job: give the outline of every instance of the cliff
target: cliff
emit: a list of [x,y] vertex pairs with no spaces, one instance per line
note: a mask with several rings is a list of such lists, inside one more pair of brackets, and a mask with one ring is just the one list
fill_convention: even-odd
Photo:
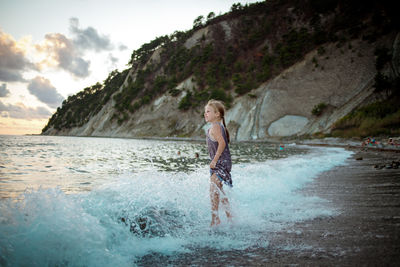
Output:
[[[388,77],[398,77],[398,33],[391,20],[384,23],[386,31],[377,31],[378,26],[371,23],[374,14],[369,10],[360,11],[359,18],[362,25],[354,34],[354,24],[349,29],[338,22],[338,15],[345,16],[340,1],[327,1],[334,3],[330,8],[314,14],[316,7],[303,0],[304,11],[300,11],[297,1],[270,1],[247,7],[238,6],[229,13],[202,24],[185,33],[176,33],[170,38],[158,38],[151,43],[133,52],[131,60],[132,67],[124,72],[111,75],[106,83],[89,96],[96,94],[98,100],[85,96],[79,102],[97,102],[95,113],[91,107],[83,116],[82,108],[74,109],[76,99],[65,102],[45,127],[42,134],[55,135],[120,137],[204,137],[205,124],[202,115],[204,102],[211,97],[224,100],[229,106],[226,119],[229,129],[234,140],[264,140],[269,138],[331,132],[334,123],[355,109],[369,102],[371,98],[376,97],[375,79],[378,71],[376,65],[376,50],[380,47],[388,48],[392,57],[384,70]],[[321,110],[315,113],[318,104]],[[269,11],[274,6],[275,13]],[[81,119],[70,119],[75,116]]]

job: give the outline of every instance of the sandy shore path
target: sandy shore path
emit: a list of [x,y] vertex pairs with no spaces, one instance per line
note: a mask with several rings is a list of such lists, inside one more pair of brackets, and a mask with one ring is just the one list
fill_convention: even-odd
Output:
[[399,161],[400,153],[371,150],[367,151],[354,150],[355,154],[347,161],[348,165],[336,168],[320,175],[317,179],[302,190],[303,194],[319,196],[327,200],[341,213],[337,216],[298,223],[293,227],[292,231],[277,233],[272,242],[276,246],[288,244],[311,247],[307,249],[293,251],[278,251],[266,254],[271,257],[269,263],[309,265],[368,266],[400,266],[400,169],[377,169],[373,167],[377,164],[381,165],[390,163],[394,160]]
[[144,258],[136,264],[158,266],[167,264],[175,266],[191,265],[198,266],[269,266],[273,265],[288,266],[400,266],[400,169],[376,169],[373,165],[390,163],[394,160],[400,161],[400,153],[371,150],[365,151],[354,149],[355,154],[347,160],[348,164],[323,173],[311,183],[301,190],[302,194],[320,197],[329,201],[329,205],[339,212],[338,216],[326,217],[297,223],[282,231],[275,233],[269,237],[270,243],[267,248],[256,248],[243,251],[228,251],[220,252],[203,250],[195,254],[187,254],[174,257],[155,255]]

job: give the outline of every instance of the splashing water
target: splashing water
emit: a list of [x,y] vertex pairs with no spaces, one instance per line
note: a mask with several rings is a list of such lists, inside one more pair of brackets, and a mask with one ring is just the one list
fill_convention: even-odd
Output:
[[219,212],[223,223],[215,229],[210,229],[210,208],[208,170],[203,165],[188,171],[171,172],[151,169],[138,172],[127,171],[118,173],[117,178],[104,183],[90,191],[77,194],[66,194],[60,187],[34,190],[26,190],[19,200],[5,199],[0,202],[0,265],[9,266],[112,266],[132,266],[136,258],[156,252],[167,255],[177,253],[194,253],[199,248],[212,248],[216,250],[242,249],[268,246],[268,234],[299,221],[324,216],[334,215],[335,211],[328,207],[323,199],[303,195],[297,191],[307,183],[312,181],[319,173],[344,163],[351,153],[343,149],[331,148],[318,148],[301,155],[297,154],[283,158],[261,162],[242,163],[234,165],[232,173],[234,184],[232,189],[224,189],[230,201],[234,218],[232,225],[226,221],[223,210]]

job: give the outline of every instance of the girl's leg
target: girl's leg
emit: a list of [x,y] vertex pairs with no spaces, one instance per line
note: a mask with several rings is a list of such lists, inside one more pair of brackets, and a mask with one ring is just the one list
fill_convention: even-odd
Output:
[[221,203],[224,207],[225,211],[227,217],[230,222],[232,221],[232,216],[231,212],[230,205],[228,198],[224,191],[222,187],[222,183],[220,181],[221,185],[220,189],[221,197]]
[[230,206],[230,204],[227,197],[226,197],[224,193],[224,196],[221,201],[221,202],[224,206],[226,215],[229,221],[231,222],[232,220],[232,216]]
[[218,215],[219,201],[219,197],[220,191],[222,188],[222,183],[214,173],[210,178],[210,190],[211,210],[212,219],[211,222],[211,226],[214,226],[220,224],[220,220]]

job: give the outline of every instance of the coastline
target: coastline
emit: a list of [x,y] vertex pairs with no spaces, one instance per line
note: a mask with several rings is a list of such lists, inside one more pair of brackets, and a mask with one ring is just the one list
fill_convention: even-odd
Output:
[[220,266],[226,265],[239,266],[366,266],[398,266],[400,262],[400,169],[377,169],[373,166],[400,160],[400,151],[395,151],[347,147],[355,153],[346,161],[346,166],[339,166],[322,173],[311,183],[299,191],[303,194],[320,197],[328,201],[328,205],[338,211],[338,215],[298,222],[291,226],[268,237],[269,245],[265,248],[250,248],[245,250],[221,251],[206,249],[193,253],[173,256],[157,255],[148,255],[134,262],[140,266],[162,266],[167,263],[176,266],[196,265],[201,266],[207,265]]
[[[376,140],[377,144],[371,144],[363,146],[362,144],[362,140],[337,138],[325,138],[321,139],[307,139],[292,141],[299,145],[319,146],[334,147],[340,147],[353,150],[361,149],[364,151],[370,150],[383,151],[396,152],[396,151],[400,152],[400,145],[388,145],[384,140],[378,139]],[[400,137],[395,138],[399,139]]]

